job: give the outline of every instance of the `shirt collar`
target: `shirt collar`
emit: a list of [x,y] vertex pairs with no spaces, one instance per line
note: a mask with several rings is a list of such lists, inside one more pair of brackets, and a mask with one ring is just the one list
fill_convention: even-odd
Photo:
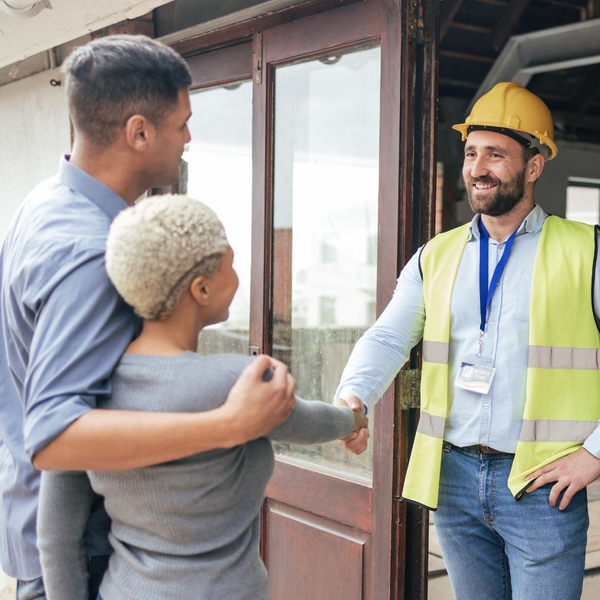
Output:
[[[529,214],[525,218],[517,230],[517,237],[526,233],[537,233],[542,227],[548,215],[539,205],[535,205]],[[478,214],[472,218],[469,229],[470,233],[468,241],[480,239],[479,223],[481,216]]]
[[60,182],[72,190],[88,199],[99,207],[112,221],[121,210],[125,209],[128,205],[119,195],[104,184],[76,166],[70,163],[70,155],[64,155],[60,160],[58,177]]

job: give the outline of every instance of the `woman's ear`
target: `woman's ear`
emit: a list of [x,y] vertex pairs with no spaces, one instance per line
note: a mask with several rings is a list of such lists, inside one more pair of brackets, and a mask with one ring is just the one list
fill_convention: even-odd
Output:
[[190,285],[189,291],[193,299],[200,305],[205,306],[209,304],[210,300],[210,293],[209,289],[208,280],[204,277],[200,276],[193,279]]

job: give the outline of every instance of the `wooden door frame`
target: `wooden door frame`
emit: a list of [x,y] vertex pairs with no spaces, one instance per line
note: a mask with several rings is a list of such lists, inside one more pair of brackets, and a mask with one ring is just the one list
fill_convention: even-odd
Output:
[[[392,477],[395,453],[378,440],[394,438],[390,433],[394,403],[392,391],[376,406],[373,487],[346,480],[342,473],[326,474],[307,463],[304,471],[284,460],[277,460],[274,474],[268,489],[269,498],[287,503],[313,514],[323,515],[323,501],[319,502],[320,490],[339,498],[353,497],[352,505],[342,502],[334,506],[327,501],[327,516],[333,520],[370,533],[369,543],[365,547],[365,563],[378,566],[374,571],[365,567],[364,589],[366,598],[378,599],[389,597],[393,546],[390,525],[392,521],[391,504]],[[262,156],[271,158],[266,164],[256,163],[255,180],[257,184],[256,197],[263,199],[261,206],[265,220],[258,228],[268,236],[264,262],[267,273],[261,290],[265,301],[256,310],[262,310],[262,347],[268,352],[270,319],[268,301],[272,296],[271,284],[272,260],[271,230],[273,198],[273,141],[274,67],[322,55],[327,48],[336,51],[383,41],[383,14],[381,2],[357,3],[279,26],[264,32],[263,75],[266,79],[266,85],[261,86],[260,96],[255,106],[255,132],[262,132],[260,143],[264,149]],[[380,240],[378,244],[377,309],[381,313],[382,306],[381,287],[387,285],[383,281],[390,272],[395,282],[396,260],[392,265],[384,263],[396,256],[396,247],[391,236],[392,252],[385,252]],[[378,202],[378,223],[383,223],[395,213],[396,202],[388,203],[380,191]],[[299,480],[313,481],[313,486],[302,485],[303,493],[301,498],[290,489],[290,484]],[[385,128],[382,113],[380,124],[380,134]],[[265,527],[262,540],[268,540],[268,531]],[[263,522],[268,528],[268,520],[263,518]]]
[[[261,90],[253,96],[253,185],[251,311],[250,345],[253,353],[268,351],[270,306],[272,194],[272,135],[267,135],[272,121],[272,65],[286,63],[285,52],[276,55],[281,59],[268,63],[271,55],[263,56],[263,36],[267,36],[267,53],[273,52],[273,28],[284,24],[298,34],[291,36],[288,57],[320,55],[326,47],[346,48],[379,39],[382,51],[380,133],[379,224],[397,223],[397,227],[379,227],[376,310],[379,315],[392,296],[397,275],[419,245],[433,235],[435,203],[435,158],[437,95],[437,3],[424,0],[316,0],[172,45],[189,60],[195,79],[194,90],[253,78]],[[375,408],[377,430],[374,439],[373,487],[356,485],[359,510],[340,507],[339,520],[362,530],[372,515],[370,559],[376,566],[371,581],[367,581],[367,599],[402,598],[410,599],[427,598],[427,512],[402,502],[400,494],[419,411],[401,411],[399,407],[400,382],[398,377]],[[320,515],[319,481],[323,478],[343,496],[346,482],[338,472],[337,478],[309,468],[304,475],[316,484],[303,500],[304,508]],[[270,497],[290,504],[295,491],[285,484],[299,472],[289,461],[278,460]],[[341,42],[339,18],[343,15],[354,34],[352,41]],[[415,367],[420,357],[414,352],[410,364]],[[252,65],[247,56],[252,43]],[[266,78],[266,85],[258,84],[259,78]],[[335,28],[326,26],[335,19]]]

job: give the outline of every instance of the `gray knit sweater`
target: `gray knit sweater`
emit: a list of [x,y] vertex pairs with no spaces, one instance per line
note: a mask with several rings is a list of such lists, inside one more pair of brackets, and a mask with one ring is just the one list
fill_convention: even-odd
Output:
[[[261,438],[234,448],[214,450],[161,465],[124,471],[88,472],[94,490],[105,497],[105,507],[112,520],[110,539],[114,552],[100,591],[104,600],[266,600],[268,595],[267,575],[259,554],[259,513],[265,489],[273,470],[274,458],[269,439]],[[199,356],[188,351],[182,355],[168,357],[125,354],[114,375],[112,396],[103,408],[128,410],[193,412],[213,409],[223,404],[230,389],[250,358],[236,355]],[[323,442],[348,435],[354,427],[354,418],[351,410],[313,401],[298,400],[290,419],[269,434],[270,439],[309,444]],[[55,549],[53,559],[64,566],[64,572],[55,566],[46,576],[50,588],[58,590],[73,577],[73,564],[61,562],[60,551]],[[71,521],[70,527],[80,529],[82,524]],[[55,538],[56,549],[61,541]]]

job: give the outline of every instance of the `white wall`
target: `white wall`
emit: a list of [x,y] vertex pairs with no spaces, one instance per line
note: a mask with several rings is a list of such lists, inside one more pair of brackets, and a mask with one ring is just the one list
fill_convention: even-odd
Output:
[[28,57],[65,43],[99,29],[127,19],[132,19],[144,15],[155,8],[171,1],[170,0],[51,0],[52,10],[43,10],[33,18],[19,19],[0,11],[0,36],[2,40],[0,47],[0,66],[10,65]]
[[70,127],[64,85],[52,87],[49,80],[62,78],[59,70],[44,72],[10,84],[0,87],[0,241],[4,238],[8,225],[17,208],[28,192],[38,183],[56,173],[61,154],[68,153],[70,146]]

